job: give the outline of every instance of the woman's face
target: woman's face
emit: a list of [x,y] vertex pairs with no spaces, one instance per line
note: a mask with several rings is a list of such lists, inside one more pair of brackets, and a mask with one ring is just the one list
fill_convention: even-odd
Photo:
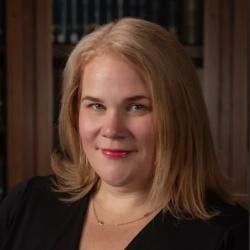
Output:
[[114,56],[102,55],[94,58],[85,68],[82,80],[82,88],[79,118],[79,131],[84,151],[90,164],[102,181],[111,186],[120,187],[141,188],[148,184],[153,176],[154,170],[153,166],[155,147],[154,128],[152,102],[150,94],[145,84],[131,65]]

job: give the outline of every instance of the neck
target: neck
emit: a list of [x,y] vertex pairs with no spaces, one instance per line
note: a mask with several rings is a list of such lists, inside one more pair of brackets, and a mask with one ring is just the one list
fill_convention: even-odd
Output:
[[106,210],[111,212],[115,212],[117,211],[121,214],[138,208],[140,211],[144,206],[145,210],[155,208],[147,202],[148,198],[149,188],[145,187],[134,189],[125,188],[117,187],[110,186],[104,183],[101,183],[99,188],[95,194],[93,198],[99,206]]

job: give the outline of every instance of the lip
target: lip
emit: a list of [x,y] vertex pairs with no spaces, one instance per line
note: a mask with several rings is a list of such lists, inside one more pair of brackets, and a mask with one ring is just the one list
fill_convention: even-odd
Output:
[[120,149],[112,149],[102,148],[101,150],[104,156],[105,156],[111,159],[119,159],[127,157],[132,151]]

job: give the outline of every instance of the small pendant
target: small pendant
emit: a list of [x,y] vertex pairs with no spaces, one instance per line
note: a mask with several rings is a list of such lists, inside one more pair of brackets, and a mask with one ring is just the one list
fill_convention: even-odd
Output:
[[98,224],[102,226],[104,226],[104,222],[100,220],[98,220]]

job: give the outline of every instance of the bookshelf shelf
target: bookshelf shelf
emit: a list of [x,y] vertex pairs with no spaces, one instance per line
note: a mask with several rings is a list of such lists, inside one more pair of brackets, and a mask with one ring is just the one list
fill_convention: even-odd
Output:
[[[60,59],[64,60],[68,58],[69,54],[70,54],[74,47],[74,45],[60,45],[56,44],[54,45],[53,46],[53,58],[56,59],[60,60]],[[203,48],[200,44],[200,46],[192,46],[184,45],[184,47],[186,51],[192,59],[193,58],[203,58]]]
[[[8,151],[7,149],[8,175],[6,182],[9,190],[19,182],[34,175],[42,175],[50,171],[49,154],[52,148],[53,135],[51,131],[54,126],[53,118],[58,109],[54,103],[60,94],[62,68],[74,45],[62,44],[51,44],[51,28],[53,21],[53,0],[35,1],[29,1],[28,5],[23,5],[23,0],[7,0],[6,5],[6,61],[6,72],[7,114],[8,120],[7,137]],[[227,175],[235,178],[240,190],[244,190],[246,186],[245,178],[246,174],[246,151],[245,147],[247,138],[246,129],[246,113],[247,99],[246,95],[247,77],[246,43],[247,31],[247,0],[240,1],[236,0],[229,1],[221,0],[204,0],[203,9],[203,42],[196,45],[184,46],[186,50],[197,66],[197,71],[202,83],[202,87],[210,118],[212,131],[218,155],[222,155],[221,162],[223,166],[223,170]],[[154,19],[162,23],[166,13],[164,10],[164,16],[148,16],[150,20]],[[155,1],[145,0],[146,2],[166,4],[169,0],[161,0]],[[0,45],[1,56],[3,50]],[[88,2],[98,2],[90,0]]]

